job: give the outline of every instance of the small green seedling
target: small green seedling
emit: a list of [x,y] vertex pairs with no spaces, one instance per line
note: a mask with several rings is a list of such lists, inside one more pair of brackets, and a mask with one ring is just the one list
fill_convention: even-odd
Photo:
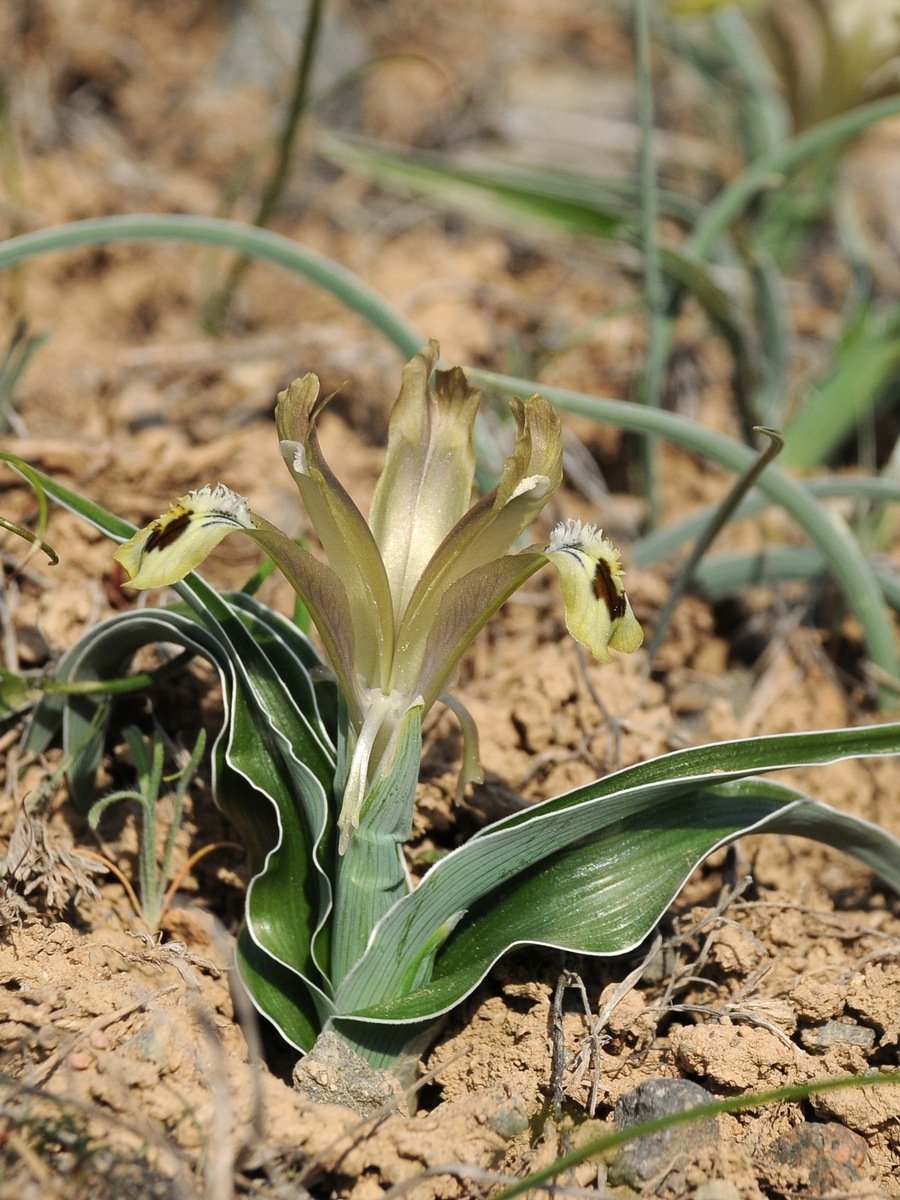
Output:
[[[165,744],[160,730],[148,742],[137,726],[131,725],[124,729],[124,736],[137,772],[137,788],[114,791],[93,804],[88,813],[88,822],[95,831],[103,814],[113,804],[129,801],[137,802],[140,822],[139,839],[139,891],[140,915],[151,932],[157,932],[165,912],[174,851],[183,816],[187,790],[203,756],[206,743],[206,731],[201,729],[188,762],[173,775],[164,776]],[[160,796],[164,783],[175,784],[171,793],[172,815],[168,830],[162,840],[161,855],[157,858],[160,842],[159,819]]]

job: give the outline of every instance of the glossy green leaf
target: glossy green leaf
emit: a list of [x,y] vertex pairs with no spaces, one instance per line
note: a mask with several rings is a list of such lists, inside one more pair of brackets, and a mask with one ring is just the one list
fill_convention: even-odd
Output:
[[[252,664],[253,683],[245,671],[248,645],[243,645],[243,662],[228,639],[202,627],[193,614],[166,610],[144,610],[116,615],[86,634],[57,670],[66,679],[101,678],[107,673],[121,675],[138,649],[153,643],[178,644],[208,659],[219,672],[226,720],[213,748],[213,784],[217,802],[237,827],[250,855],[254,876],[249,887],[246,913],[247,933],[256,948],[247,958],[250,974],[265,976],[265,955],[274,960],[269,979],[291,980],[288,992],[282,995],[276,1010],[262,1009],[281,1025],[292,1024],[290,1013],[306,996],[323,1021],[329,1010],[325,977],[312,952],[313,933],[326,918],[331,904],[330,883],[319,863],[319,850],[327,828],[325,792],[319,779],[301,755],[307,755],[326,776],[329,764],[313,726],[287,693],[279,677],[259,661]],[[49,709],[64,701],[64,747],[72,754],[71,783],[74,796],[91,797],[109,708],[107,698],[94,696],[62,697],[54,695],[44,702]],[[263,999],[247,981],[253,1000],[262,1007]],[[303,698],[310,703],[313,691],[307,679]]]
[[[225,719],[212,751],[216,801],[239,829],[250,854],[254,875],[247,893],[245,932],[239,944],[239,962],[253,1002],[301,1049],[309,1049],[308,1030],[321,1027],[331,1010],[327,977],[317,955],[327,942],[316,941],[316,932],[327,924],[332,901],[331,884],[325,864],[330,853],[328,796],[334,776],[334,755],[306,668],[319,660],[302,634],[249,596],[222,597],[194,574],[177,586],[185,604],[173,609],[148,609],[119,614],[89,631],[58,665],[58,677],[73,680],[122,676],[136,651],[151,643],[177,644],[207,658],[216,669],[222,685]],[[103,695],[46,695],[36,708],[30,746],[44,744],[56,724],[63,723],[64,744],[73,759],[70,776],[74,796],[91,797],[110,705]],[[40,472],[33,472],[49,495],[118,541],[130,537],[133,527]]]
[[[520,940],[524,928],[534,932],[525,939],[601,954],[619,953],[636,944],[653,927],[695,865],[714,847],[752,830],[775,829],[816,837],[851,852],[900,889],[900,842],[864,821],[813,803],[783,787],[763,781],[740,782],[761,771],[830,762],[843,757],[900,753],[900,724],[873,727],[751,739],[676,752],[627,769],[490,826],[432,868],[418,888],[384,917],[359,964],[335,995],[336,1012],[346,1020],[418,1021],[451,1008],[474,988],[500,954]],[[404,983],[421,947],[446,930],[447,942],[437,954],[432,982],[407,995]]]

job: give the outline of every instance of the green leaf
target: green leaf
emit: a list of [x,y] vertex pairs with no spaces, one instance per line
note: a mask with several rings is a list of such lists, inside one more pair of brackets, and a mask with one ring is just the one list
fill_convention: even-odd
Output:
[[[327,712],[322,711],[323,687],[314,685],[309,672],[325,673],[327,669],[322,659],[302,629],[289,620],[243,592],[228,592],[223,596],[232,607],[241,611],[241,618],[251,634],[256,645],[264,652],[274,671],[301,710],[310,720],[319,738],[329,748],[329,760],[333,759],[333,748],[336,737],[333,706],[333,697],[329,696]],[[330,760],[326,778],[331,778],[332,765]]]
[[54,565],[59,561],[55,551],[43,541],[41,536],[46,529],[48,518],[47,495],[45,485],[46,477],[18,456],[8,451],[0,450],[0,461],[7,463],[25,479],[33,489],[38,507],[37,534],[0,517],[0,526],[14,533],[44,551]]
[[316,995],[299,980],[295,972],[259,946],[244,922],[239,930],[236,949],[236,958],[241,979],[255,1007],[271,1022],[286,1041],[305,1054],[312,1048],[323,1024],[323,1013],[326,1007]]
[[[254,946],[238,958],[254,1003],[302,1049],[310,1049],[305,1033],[308,1013],[315,1012],[319,1029],[331,1012],[326,962],[327,938],[316,940],[316,933],[326,925],[332,902],[331,884],[323,862],[327,857],[328,798],[334,775],[334,750],[327,737],[305,663],[318,661],[313,650],[295,627],[289,630],[252,598],[240,594],[232,604],[192,573],[177,589],[188,605],[174,610],[143,610],[117,615],[89,632],[62,660],[57,671],[66,679],[120,678],[137,649],[156,642],[177,644],[207,658],[220,673],[226,721],[213,746],[214,790],[221,807],[237,826],[249,850],[254,871],[247,898],[245,947]],[[98,695],[46,695],[34,717],[32,741],[40,745],[62,719],[65,743],[72,754],[73,794],[91,796],[109,714],[108,699]],[[127,540],[134,528],[51,478],[34,471],[46,493],[114,538]],[[296,696],[289,691],[284,678],[291,680]]]
[[[674,898],[689,873],[712,849],[751,831],[777,830],[816,837],[855,855],[900,889],[900,841],[864,821],[833,811],[779,785],[746,777],[761,771],[833,761],[844,757],[900,753],[900,724],[751,739],[681,751],[627,769],[490,826],[433,867],[417,889],[393,908],[376,929],[365,954],[334,997],[340,1020],[420,1021],[451,1008],[473,989],[503,951],[521,942],[540,942],[597,954],[618,954],[642,941]],[[418,953],[445,929],[448,941],[437,955],[432,981],[406,996],[403,983]]]
[[[766,585],[787,581],[809,582],[827,573],[827,565],[821,554],[812,547],[783,546],[770,548],[754,553],[735,553],[710,556],[695,571],[695,583],[705,594],[714,599],[740,591],[744,587],[761,584]],[[900,577],[890,568],[875,562],[872,567],[888,602],[895,611],[900,611]]]
[[397,899],[407,894],[412,887],[401,847],[410,835],[414,809],[415,791],[420,769],[422,746],[421,728],[422,706],[416,703],[401,719],[395,752],[389,761],[382,761],[375,779],[368,786],[358,829],[353,830],[345,851],[336,862],[335,899],[331,969],[330,975],[336,985],[352,969],[364,951],[372,930]]
[[[249,851],[254,872],[246,905],[247,936],[256,948],[247,952],[248,988],[255,1003],[276,1023],[291,1025],[295,1006],[317,1010],[320,1024],[330,1012],[326,979],[312,951],[314,932],[327,917],[331,901],[330,884],[318,858],[326,827],[326,795],[314,769],[297,754],[309,755],[317,770],[327,775],[328,758],[321,759],[321,741],[304,713],[296,706],[278,676],[253,652],[250,638],[237,648],[223,632],[203,628],[195,614],[166,610],[143,610],[117,615],[89,632],[59,666],[65,679],[101,678],[107,673],[120,675],[138,649],[152,643],[175,643],[207,658],[218,671],[223,691],[225,721],[213,747],[213,785],[217,802],[237,827]],[[49,707],[64,703],[64,744],[73,754],[72,788],[82,799],[92,792],[108,711],[108,701],[96,696],[53,697],[44,702]],[[253,983],[257,975],[269,981],[254,992]],[[289,979],[291,983],[286,995],[274,985]],[[308,680],[301,696],[308,701],[313,692]],[[275,962],[267,975],[263,962],[266,956]],[[243,629],[235,613],[235,627]]]
[[442,203],[463,208],[478,215],[518,223],[524,218],[541,225],[552,225],[569,232],[608,239],[636,217],[636,196],[624,196],[622,187],[568,173],[515,166],[481,158],[467,164],[444,155],[386,147],[375,142],[332,135],[323,138],[318,148],[332,161],[387,186],[420,195],[433,196]]
[[[694,539],[701,534],[715,514],[719,505],[708,505],[694,512],[688,517],[654,531],[632,544],[629,549],[629,560],[640,566],[648,566],[670,555],[686,542]],[[817,500],[846,498],[884,503],[900,502],[900,481],[882,477],[860,476],[824,476],[807,480],[802,485]],[[741,501],[736,510],[731,514],[730,521],[746,518],[762,511],[773,503],[773,497],[756,489]]]
[[592,954],[616,954],[633,947],[646,936],[681,889],[689,874],[710,852],[749,832],[783,832],[815,837],[870,863],[900,890],[900,844],[873,827],[806,801],[798,792],[767,781],[747,780],[682,796],[676,806],[661,805],[606,830],[602,839],[591,839],[540,864],[507,890],[492,894],[474,906],[440,955],[431,985],[450,993],[473,979],[472,964],[496,959],[512,944],[544,944]]
[[14,401],[16,389],[32,358],[36,353],[49,339],[50,333],[29,334],[27,318],[20,317],[16,324],[6,350],[0,362],[0,432],[6,433],[12,423],[10,416],[14,409]]
[[876,123],[900,113],[900,96],[894,94],[884,99],[860,106],[811,128],[774,146],[756,159],[706,207],[689,240],[688,252],[703,260],[711,255],[719,239],[726,231],[762,193],[783,185],[783,178],[806,163],[838,147],[861,134]]
[[900,1085],[900,1072],[875,1070],[846,1076],[812,1080],[802,1083],[715,1100],[629,1126],[587,1140],[576,1149],[560,1156],[550,1163],[519,1179],[512,1185],[495,1194],[492,1200],[516,1200],[521,1196],[540,1194],[553,1188],[552,1181],[564,1174],[569,1174],[578,1164],[592,1159],[609,1161],[614,1151],[624,1144],[674,1127],[724,1115],[742,1113],[787,1102],[802,1102],[811,1097],[838,1090]]
[[[553,170],[516,166],[485,158],[468,161],[437,154],[386,147],[372,141],[330,135],[320,141],[320,149],[334,162],[387,186],[434,198],[440,202],[518,228],[524,219],[536,226],[556,228],[570,235],[609,239],[618,237],[637,247],[640,243],[638,224],[642,200],[638,184],[621,181],[609,181]],[[736,356],[736,381],[746,397],[751,393],[760,370],[741,309],[717,283],[704,263],[671,245],[659,246],[660,265],[670,281],[688,289],[701,304]],[[660,192],[659,209],[663,215],[690,222],[697,214],[693,205],[682,196]]]
[[0,666],[0,721],[26,710],[41,694],[39,689],[36,685],[36,679],[27,675],[22,675],[11,672]]
[[[753,25],[738,6],[729,4],[718,7],[711,21],[711,31],[716,45],[722,50],[724,60],[709,64],[709,70],[705,72],[702,63],[697,65],[709,84],[718,88],[713,98],[733,102],[736,92],[739,102],[735,115],[743,132],[744,156],[750,160],[783,143],[790,133],[791,116],[787,103],[779,88],[771,59],[762,46]],[[707,39],[701,39],[700,52],[708,51]]]
[[785,461],[799,468],[810,469],[825,461],[876,404],[900,364],[900,314],[893,313],[880,321],[869,314],[857,324],[853,337],[846,337],[836,349],[831,367],[825,379],[813,387],[784,431],[786,443],[784,454]]

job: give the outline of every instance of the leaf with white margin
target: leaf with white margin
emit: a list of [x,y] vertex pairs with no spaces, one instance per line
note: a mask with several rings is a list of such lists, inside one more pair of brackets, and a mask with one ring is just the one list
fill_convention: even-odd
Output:
[[[750,739],[680,751],[625,770],[491,825],[437,864],[411,895],[398,902],[375,931],[365,954],[335,996],[337,1028],[350,1037],[357,1021],[420,1022],[448,1010],[469,994],[504,950],[522,942],[541,941],[590,953],[620,953],[638,943],[655,924],[695,865],[713,849],[752,829],[799,833],[834,844],[861,859],[900,890],[900,842],[884,830],[809,800],[778,785],[758,780],[730,789],[724,786],[765,770],[900,752],[900,724]],[[427,945],[445,928],[448,938],[436,955],[431,982],[407,995],[405,985]]]

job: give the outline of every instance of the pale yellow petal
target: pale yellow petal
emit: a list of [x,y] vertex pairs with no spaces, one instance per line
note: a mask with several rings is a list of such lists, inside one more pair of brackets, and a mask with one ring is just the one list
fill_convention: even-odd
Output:
[[[405,611],[397,641],[406,651],[403,661],[396,662],[392,682],[403,687],[419,672],[419,663],[438,619],[438,612],[447,596],[461,580],[501,560],[542,509],[562,481],[562,431],[559,416],[548,402],[537,394],[525,401],[513,400],[511,406],[517,425],[516,442],[496,488],[475,503],[448,534],[426,566]],[[470,603],[453,624],[472,628],[470,640],[503,601],[499,600],[484,613]],[[438,679],[443,676],[433,663],[428,676]]]
[[482,393],[470,386],[461,368],[431,373],[439,357],[439,345],[433,341],[404,368],[401,390],[391,413],[385,465],[372,500],[369,522],[384,559],[393,598],[395,618],[399,623],[425,567],[439,545],[468,509],[472,496],[475,465],[472,431]]
[[634,615],[624,589],[623,576],[618,550],[594,526],[572,520],[554,529],[545,554],[558,567],[569,632],[601,662],[611,662],[610,648],[629,653],[638,649],[643,640],[643,630]]
[[220,484],[214,488],[207,486],[189,493],[178,500],[160,517],[117,548],[113,556],[127,572],[129,586],[142,589],[166,586],[180,580],[200,564],[225,536],[236,529],[253,530],[255,525],[247,500]]
[[331,397],[319,395],[319,380],[309,373],[277,396],[276,423],[282,456],[298,487],[305,509],[330,565],[346,589],[354,629],[358,672],[370,687],[386,684],[394,643],[394,624],[391,594],[383,562],[371,530],[353,500],[331,470],[322,453],[315,426]]

